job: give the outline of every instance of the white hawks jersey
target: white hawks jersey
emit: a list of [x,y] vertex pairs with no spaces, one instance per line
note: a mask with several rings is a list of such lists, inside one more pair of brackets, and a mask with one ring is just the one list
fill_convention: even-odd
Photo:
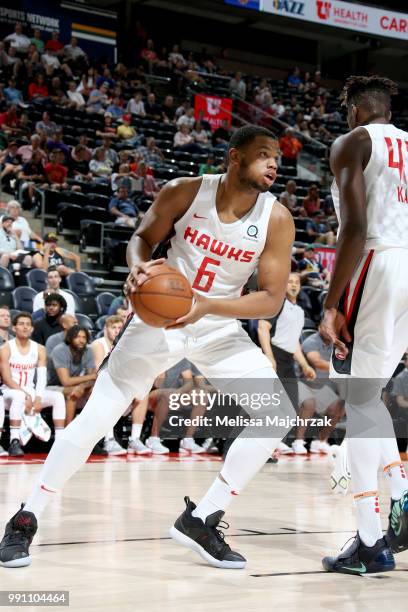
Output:
[[27,354],[20,353],[15,339],[9,341],[10,355],[9,360],[9,364],[12,378],[14,382],[23,388],[34,389],[34,378],[38,362],[38,344],[35,342],[30,340],[30,348]]
[[259,195],[254,206],[245,216],[233,223],[224,223],[220,221],[216,207],[217,188],[223,175],[204,175],[200,188],[193,202],[182,218],[174,226],[175,231],[167,256],[169,265],[178,269],[188,278],[193,290],[211,298],[236,298],[241,295],[243,287],[256,268],[266,240],[269,220],[274,202],[277,198],[268,192]]
[[[364,171],[367,203],[367,234],[366,249],[377,249],[393,247],[408,248],[408,133],[401,130],[390,124],[369,124],[363,127],[369,133],[372,143],[372,150],[370,159]],[[332,194],[337,216],[341,228],[341,221],[339,193],[335,180],[332,187]]]

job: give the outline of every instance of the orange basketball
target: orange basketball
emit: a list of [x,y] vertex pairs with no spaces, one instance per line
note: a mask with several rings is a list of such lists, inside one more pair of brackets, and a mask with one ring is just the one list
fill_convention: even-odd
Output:
[[170,267],[166,264],[159,264],[150,268],[151,276],[139,287],[137,292],[131,294],[130,299],[134,310],[139,317],[147,324],[154,327],[164,327],[174,322],[179,318],[186,315],[191,309],[193,298],[192,290],[186,277],[178,271]]

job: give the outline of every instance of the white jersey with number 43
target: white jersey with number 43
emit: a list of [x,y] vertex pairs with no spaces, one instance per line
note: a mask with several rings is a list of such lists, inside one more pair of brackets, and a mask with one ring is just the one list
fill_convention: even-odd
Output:
[[[401,130],[390,124],[369,124],[364,127],[370,136],[372,143],[372,151],[370,159],[364,171],[367,203],[367,249],[377,249],[393,247],[408,248],[408,133]],[[335,181],[332,187],[332,194],[337,215],[341,227],[339,192]]]
[[34,378],[38,362],[38,344],[35,342],[30,340],[30,348],[27,354],[21,354],[17,346],[16,340],[14,339],[9,341],[10,354],[9,361],[10,370],[13,381],[21,387],[30,389],[34,389]]
[[233,223],[221,223],[216,208],[216,194],[222,175],[204,175],[200,188],[195,199],[184,215],[174,226],[175,231],[167,256],[168,264],[180,270],[188,279],[194,290],[210,297],[222,297],[235,298],[240,296],[244,285],[256,268],[266,241],[268,225],[272,208],[276,198],[269,192],[259,195],[254,206],[245,216]]

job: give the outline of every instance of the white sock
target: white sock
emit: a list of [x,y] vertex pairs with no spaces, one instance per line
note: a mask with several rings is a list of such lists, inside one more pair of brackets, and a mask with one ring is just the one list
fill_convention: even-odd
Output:
[[55,498],[55,496],[58,490],[44,484],[37,483],[34,488],[30,495],[25,504],[24,509],[26,511],[32,512],[38,518],[42,513],[45,508],[50,501]]
[[15,439],[19,440],[19,428],[17,427],[10,427],[10,440],[11,442],[14,438]]
[[391,496],[393,500],[400,500],[403,494],[408,488],[408,482],[406,473],[402,461],[397,461],[384,467],[384,472],[387,478],[390,488]]
[[181,440],[188,441],[194,441],[194,438],[190,437],[185,437]]
[[383,537],[380,514],[379,500],[377,495],[371,495],[355,499],[357,524],[359,534],[361,539],[366,546],[372,547],[377,541],[379,539]]
[[142,424],[132,424],[131,433],[131,439],[134,440],[140,439],[140,437],[142,429]]
[[114,439],[114,432],[113,428],[106,434],[105,438],[105,442],[108,442],[106,441],[110,440]]
[[228,507],[232,500],[234,493],[229,485],[217,477],[205,495],[192,513],[193,516],[201,518],[204,522],[209,515],[219,510],[225,511]]
[[160,438],[156,436],[151,436],[150,435],[149,440],[152,442],[156,441],[160,441]]
[[54,439],[55,439],[59,438],[64,430],[64,428],[62,427],[55,427],[54,432]]

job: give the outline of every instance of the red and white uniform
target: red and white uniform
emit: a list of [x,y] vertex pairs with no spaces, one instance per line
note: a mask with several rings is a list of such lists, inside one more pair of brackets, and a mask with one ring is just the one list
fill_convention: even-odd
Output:
[[[132,397],[142,398],[148,393],[156,376],[185,358],[194,363],[205,378],[214,379],[242,380],[247,377],[260,378],[277,378],[269,360],[251,340],[238,320],[216,316],[205,316],[196,323],[177,330],[156,329],[145,324],[135,315],[131,319],[110,356],[107,364],[108,370],[117,385],[132,391]],[[180,270],[189,280],[194,290],[209,298],[238,298],[241,294],[243,286],[256,268],[266,240],[268,225],[275,198],[271,193],[260,194],[253,208],[242,218],[231,224],[221,223],[216,208],[216,194],[222,175],[205,175],[196,197],[184,215],[175,225],[175,231],[168,254],[168,264]]]
[[[371,138],[372,150],[370,159],[364,171],[367,209],[367,242],[362,258],[353,275],[342,301],[341,308],[345,314],[353,339],[350,354],[344,362],[333,358],[334,376],[346,374],[358,377],[390,378],[408,345],[408,180],[408,134],[391,124],[371,124],[364,126]],[[338,188],[334,181],[332,188],[332,195],[341,228],[341,214]]]
[[16,340],[14,339],[9,341],[10,356],[9,361],[10,370],[13,381],[22,388],[28,391],[35,389],[34,381],[38,360],[38,344],[33,341],[29,340],[29,351],[25,354],[20,353],[18,349]]

